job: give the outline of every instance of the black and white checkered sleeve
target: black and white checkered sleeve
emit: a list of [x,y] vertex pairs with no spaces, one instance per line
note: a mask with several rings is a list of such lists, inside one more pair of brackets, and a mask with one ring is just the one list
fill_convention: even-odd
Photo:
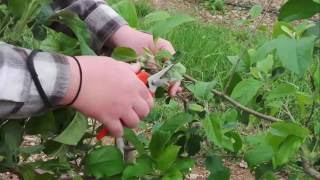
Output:
[[[29,72],[26,66],[26,60],[31,50],[20,48],[1,42],[0,43],[0,118],[20,118],[38,114],[44,111],[44,105],[32,80]],[[34,59],[34,65],[40,81],[46,93],[53,104],[57,104],[66,94],[68,87],[70,75],[69,64],[65,56],[42,52],[36,55]]]
[[58,11],[63,10],[69,10],[79,15],[82,20],[86,22],[88,28],[91,34],[91,46],[96,52],[100,52],[102,48],[114,33],[123,25],[128,23],[118,14],[103,0],[54,0],[52,5],[54,10],[58,12]]

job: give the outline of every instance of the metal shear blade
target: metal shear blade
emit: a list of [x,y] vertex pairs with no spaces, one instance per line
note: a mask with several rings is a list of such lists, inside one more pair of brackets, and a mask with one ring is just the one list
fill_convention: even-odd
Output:
[[162,79],[167,73],[169,71],[173,68],[175,64],[172,64],[168,65],[168,66],[157,73],[149,77],[148,80],[149,90],[153,93],[155,93],[158,87],[167,85],[168,84],[168,80],[164,79]]

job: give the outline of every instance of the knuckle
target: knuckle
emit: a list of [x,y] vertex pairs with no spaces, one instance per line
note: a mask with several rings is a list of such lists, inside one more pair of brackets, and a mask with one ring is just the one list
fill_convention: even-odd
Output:
[[137,115],[133,116],[132,116],[128,118],[124,119],[122,119],[123,123],[129,128],[133,128],[137,127],[139,120],[139,119]]
[[121,136],[122,134],[122,130],[123,132],[122,128],[115,126],[117,127],[111,127],[110,129],[111,133],[115,136]]

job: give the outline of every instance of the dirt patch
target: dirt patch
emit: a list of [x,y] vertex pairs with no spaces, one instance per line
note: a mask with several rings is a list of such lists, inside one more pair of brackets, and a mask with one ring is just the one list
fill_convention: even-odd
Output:
[[276,19],[277,12],[281,6],[284,0],[230,0],[226,1],[225,11],[223,12],[216,11],[215,13],[207,9],[197,0],[149,0],[150,3],[155,7],[159,9],[166,10],[173,12],[178,12],[185,13],[191,15],[195,17],[201,21],[208,23],[218,24],[226,26],[236,26],[237,22],[248,18],[250,8],[254,5],[259,4],[268,12],[264,12],[264,14],[259,25],[270,27],[272,26]]

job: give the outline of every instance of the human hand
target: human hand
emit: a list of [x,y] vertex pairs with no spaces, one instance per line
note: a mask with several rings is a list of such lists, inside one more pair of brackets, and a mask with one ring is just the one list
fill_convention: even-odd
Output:
[[[83,73],[82,88],[78,98],[72,106],[84,114],[88,116],[96,119],[105,125],[109,132],[114,136],[118,137],[122,136],[124,127],[133,128],[137,127],[139,121],[148,115],[153,105],[153,98],[145,84],[137,78],[136,73],[140,71],[140,66],[137,64],[130,65],[126,63],[120,62],[107,57],[87,56],[81,56],[76,58],[78,58],[82,68]],[[71,82],[66,96],[60,104],[67,104],[74,98],[79,86],[79,69],[74,59],[70,58],[69,59],[71,70]]]
[[[111,42],[114,47],[127,47],[135,50],[138,55],[143,55],[144,51],[144,49],[148,49],[154,54],[162,50],[165,50],[171,53],[171,54],[175,54],[175,50],[170,42],[166,40],[161,38],[159,39],[155,42],[153,40],[153,36],[147,33],[142,32],[125,25],[126,26],[123,26],[117,31],[115,33],[111,38]],[[175,96],[177,93],[182,91],[182,88],[180,86],[181,82],[170,82],[170,87],[168,92],[170,96]]]

